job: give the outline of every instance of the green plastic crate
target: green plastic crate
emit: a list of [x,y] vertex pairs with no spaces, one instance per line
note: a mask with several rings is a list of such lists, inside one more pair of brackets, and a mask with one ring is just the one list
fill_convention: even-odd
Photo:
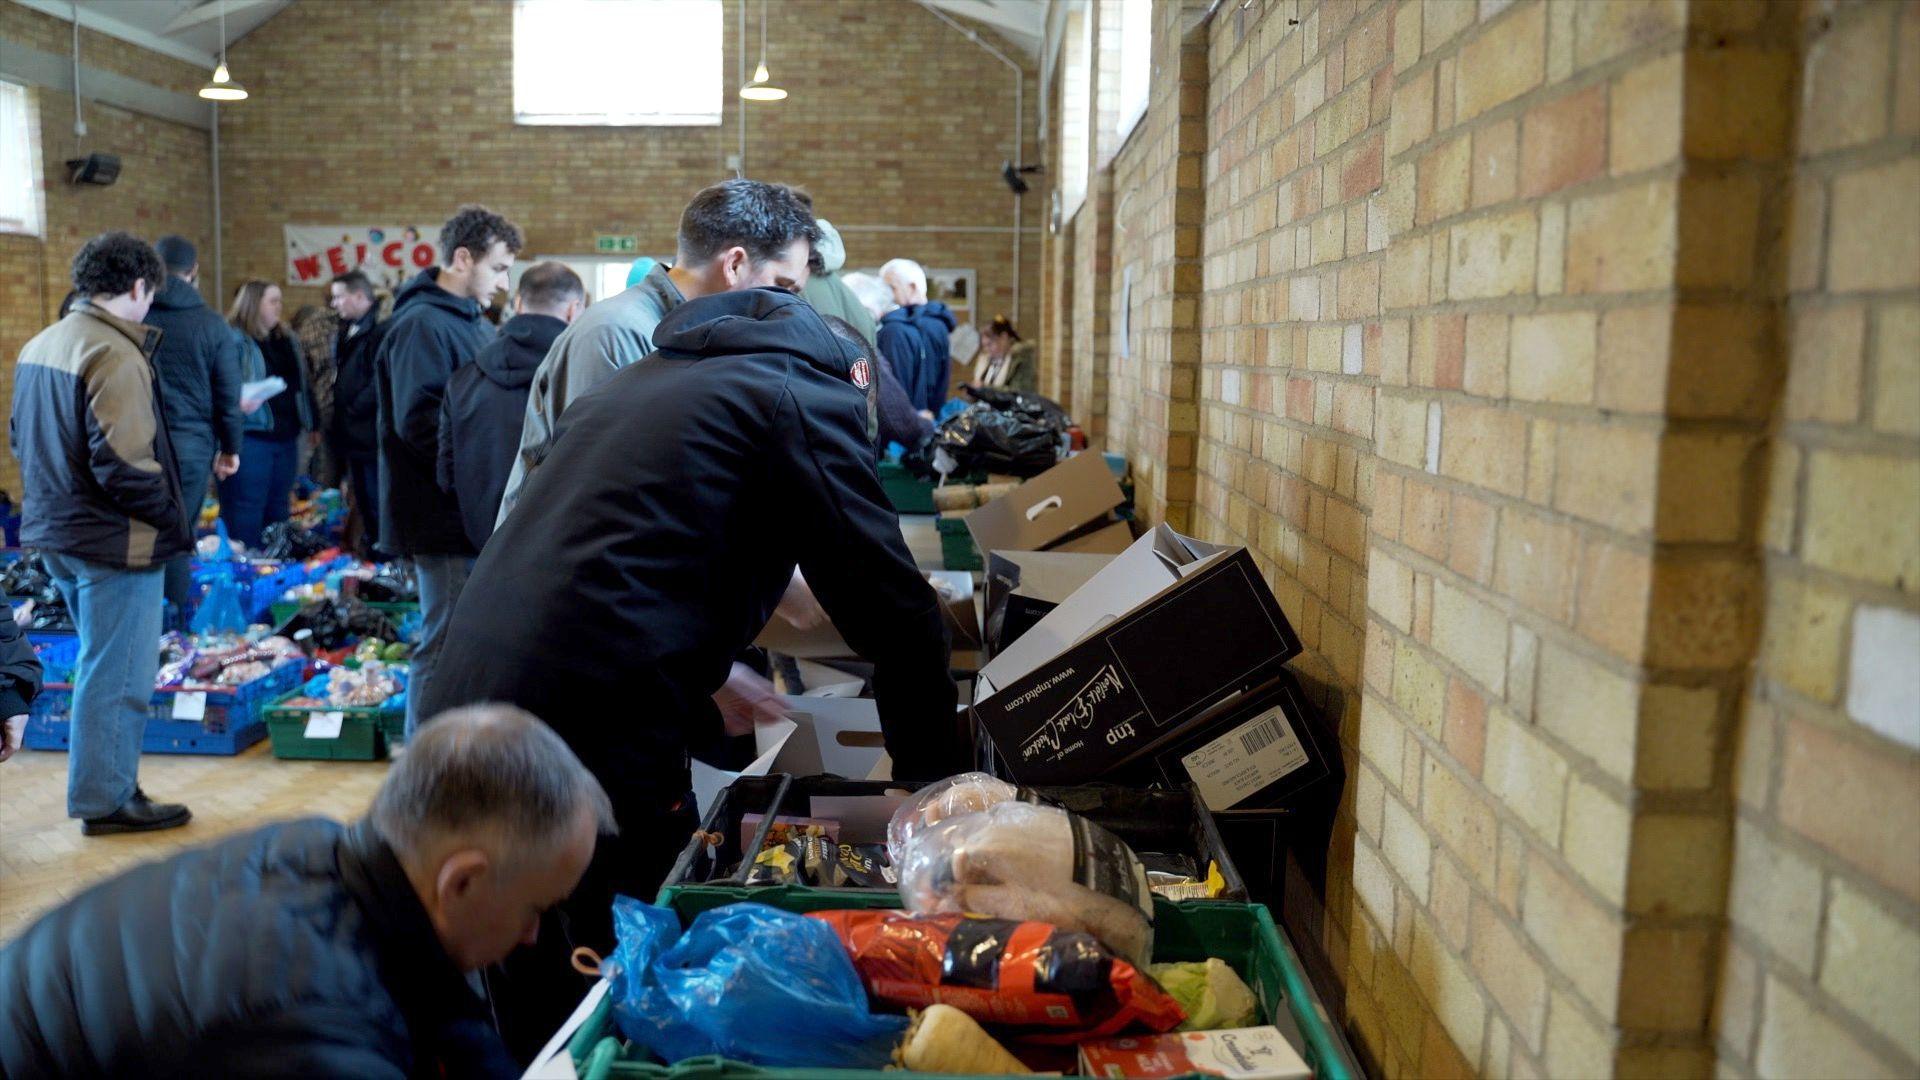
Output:
[[[387,706],[348,708],[289,706],[285,702],[304,695],[307,687],[301,686],[278,699],[264,711],[274,757],[286,759],[377,760],[384,758],[392,729],[404,730],[404,709]],[[307,722],[315,713],[338,712],[342,714],[341,734],[335,739],[309,739],[304,734]]]
[[[1287,1035],[1320,1080],[1363,1080],[1364,1075],[1347,1043],[1311,985],[1297,954],[1264,905],[1198,904],[1180,905],[1158,900],[1155,919],[1155,959],[1162,962],[1189,961],[1218,957],[1229,962],[1253,989],[1270,1021]],[[567,1044],[578,1075],[586,1080],[637,1078],[653,1080],[871,1080],[883,1076],[924,1075],[900,1071],[882,1073],[859,1070],[763,1068],[714,1057],[694,1058],[668,1066],[642,1060],[627,1046],[614,1025],[610,999],[603,999]],[[891,907],[898,901],[894,895],[777,886],[757,890],[754,899],[788,911]],[[702,911],[739,901],[738,889],[701,886],[671,886],[662,890],[657,902],[674,910],[686,925]]]
[[940,538],[944,566],[947,570],[960,571],[980,571],[984,569],[984,561],[968,530],[963,517],[940,517],[935,522]]
[[935,512],[932,493],[935,485],[932,481],[920,480],[900,464],[883,460],[877,467],[883,490],[897,512],[905,514],[930,514]]

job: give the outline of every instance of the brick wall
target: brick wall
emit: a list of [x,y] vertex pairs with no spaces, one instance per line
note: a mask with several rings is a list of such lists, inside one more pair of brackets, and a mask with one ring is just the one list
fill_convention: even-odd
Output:
[[[210,143],[207,132],[91,101],[83,107],[89,134],[82,140],[73,134],[73,98],[67,93],[30,87],[38,122],[45,203],[45,237],[0,236],[0,381],[0,402],[11,403],[13,366],[22,345],[53,319],[68,289],[70,260],[87,238],[110,229],[127,229],[150,240],[174,231],[190,238],[211,258]],[[177,92],[190,93],[203,82],[207,74],[187,63],[82,29],[82,63]],[[15,4],[0,2],[0,38],[64,56],[71,48],[71,24]],[[122,174],[111,187],[77,187],[67,182],[64,161],[91,151],[111,151],[122,159]],[[0,439],[0,487],[19,496],[18,464]]]
[[[1920,280],[1920,15],[1912,4],[1258,0],[1217,6],[1198,29],[1159,12],[1152,106],[1110,171],[1112,214],[1075,223],[1112,234],[1112,303],[1134,267],[1132,357],[1064,371],[1064,391],[1148,477],[1184,435],[1197,443],[1193,532],[1250,547],[1310,647],[1299,666],[1331,683],[1350,775],[1319,894],[1286,889],[1288,926],[1334,964],[1348,1033],[1383,1075],[1865,1075],[1913,1073],[1920,1004],[1920,766],[1913,676],[1920,541],[1920,382],[1915,302]],[[1203,154],[1201,280],[1152,273],[1179,245],[1182,195],[1173,146]],[[1152,315],[1163,297],[1198,310],[1197,409],[1152,397],[1189,324]],[[1076,235],[1072,274],[1101,273],[1099,239]],[[1202,120],[1188,123],[1170,84],[1206,96]],[[1143,483],[1150,518],[1184,520]]]
[[1767,472],[1765,625],[1739,739],[1729,943],[1722,963],[1714,1032],[1722,1071],[1735,1075],[1920,1075],[1920,739],[1920,532],[1920,60],[1920,6],[1849,2],[1805,6],[1791,31],[1802,55],[1797,132],[1786,245],[1785,389]]
[[[486,0],[333,0],[293,5],[231,50],[232,68],[256,96],[227,114],[222,131],[230,277],[284,278],[282,225],[434,217],[467,200],[487,203],[524,227],[530,255],[591,252],[596,233],[634,233],[644,251],[671,254],[679,212],[694,191],[727,175],[723,160],[738,150],[735,86],[736,6],[726,3],[726,106],[719,128],[573,128],[516,126],[512,123],[511,4]],[[769,67],[792,97],[781,103],[748,105],[747,170],[752,176],[807,185],[821,214],[841,229],[851,267],[906,255],[928,265],[976,268],[984,316],[1012,309],[1011,196],[998,176],[1000,162],[1012,156],[1014,90],[1010,70],[915,4],[875,0],[786,0],[768,6]],[[1041,198],[1027,198],[1022,312],[1030,325],[1038,318]],[[1034,155],[1038,98],[1030,69],[1025,97],[1027,157]],[[961,227],[957,232],[864,231],[861,225]],[[291,304],[314,302],[318,289],[292,291]],[[981,35],[1018,60],[1019,51],[982,29]]]

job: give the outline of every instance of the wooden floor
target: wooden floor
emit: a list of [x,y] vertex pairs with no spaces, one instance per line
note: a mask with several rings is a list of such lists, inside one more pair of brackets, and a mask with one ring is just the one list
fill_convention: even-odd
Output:
[[0,765],[0,945],[11,939],[41,912],[121,869],[276,819],[317,815],[349,820],[363,813],[388,766],[383,762],[286,761],[273,758],[265,741],[236,757],[145,755],[140,764],[140,785],[154,800],[186,803],[194,813],[189,826],[155,833],[83,838],[78,821],[65,817],[66,754],[27,750]]

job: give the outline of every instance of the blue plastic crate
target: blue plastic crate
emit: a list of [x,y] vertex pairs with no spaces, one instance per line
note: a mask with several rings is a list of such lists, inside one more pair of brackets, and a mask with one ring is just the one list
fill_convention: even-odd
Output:
[[[180,690],[157,690],[150,701],[149,714],[142,741],[142,752],[213,755],[234,755],[267,737],[263,716],[265,706],[276,697],[300,684],[305,666],[297,662],[282,664],[264,677],[238,687],[208,689],[205,716],[201,721],[173,720],[174,702]],[[29,749],[66,750],[70,744],[71,685],[48,685],[32,702],[23,743]]]
[[77,663],[79,654],[79,642],[76,634],[45,631],[33,631],[27,635],[34,648],[36,658],[42,666],[42,683],[70,683],[74,667]]
[[304,565],[296,563],[284,567],[271,574],[256,577],[251,584],[247,612],[249,619],[260,620],[266,618],[273,602],[277,601],[287,590],[307,583],[308,579]]

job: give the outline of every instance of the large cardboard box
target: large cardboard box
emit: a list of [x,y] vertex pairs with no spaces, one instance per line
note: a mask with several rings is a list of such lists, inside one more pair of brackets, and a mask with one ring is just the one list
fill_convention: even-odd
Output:
[[966,515],[964,521],[983,558],[998,550],[1029,551],[1044,550],[1091,533],[1104,534],[1095,544],[1125,547],[1114,528],[1125,529],[1124,523],[1112,522],[1111,512],[1125,503],[1126,497],[1100,454],[1082,452],[1062,462]]
[[1212,810],[1271,808],[1332,774],[1326,747],[1314,731],[1286,664],[1302,646],[1245,549],[1224,549],[1180,536],[1162,526],[1108,564],[984,667],[974,714],[976,733],[1007,775],[1025,785],[1056,785],[1125,777],[1195,783]]
[[1031,552],[1002,551],[989,555],[983,584],[984,604],[981,639],[990,656],[1004,650],[1113,560],[1111,555],[1059,551]]

